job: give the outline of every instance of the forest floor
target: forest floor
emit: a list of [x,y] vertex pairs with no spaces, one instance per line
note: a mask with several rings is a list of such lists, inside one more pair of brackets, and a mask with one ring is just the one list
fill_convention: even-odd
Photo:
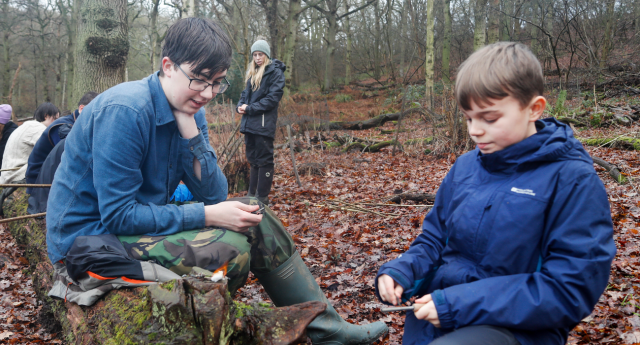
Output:
[[[380,313],[381,304],[374,297],[374,279],[379,266],[406,251],[415,237],[419,235],[423,218],[430,208],[428,203],[417,204],[410,201],[399,204],[388,204],[384,201],[395,194],[406,192],[435,193],[456,158],[456,154],[426,154],[425,149],[434,150],[436,144],[407,146],[393,156],[391,146],[376,153],[341,152],[341,148],[322,149],[318,146],[295,154],[296,164],[325,163],[320,175],[300,174],[302,187],[297,186],[288,150],[276,150],[276,173],[271,199],[272,207],[292,235],[304,260],[339,313],[349,322],[361,324],[382,320],[389,326],[390,332],[379,344],[400,344],[402,340],[404,313]],[[620,186],[602,168],[594,165],[608,192],[614,224],[614,237],[618,250],[611,272],[610,283],[592,314],[571,332],[568,344],[631,344],[640,342],[640,196],[640,152],[601,147],[586,147],[589,153],[617,166],[631,181]],[[60,344],[59,335],[47,333],[36,319],[41,306],[34,296],[23,251],[4,228],[0,226],[0,314],[0,343],[23,344]],[[335,94],[327,97],[327,102],[319,95],[297,101],[300,107],[314,108],[308,113],[329,111],[330,120],[357,120],[399,110],[398,100],[382,94],[378,97],[358,91],[345,91],[353,98],[346,102],[337,102]],[[640,126],[637,122],[629,126],[611,126],[604,128],[578,128],[578,136],[586,138],[626,136],[638,137]],[[412,138],[423,138],[432,134],[430,127],[418,116],[410,116],[402,125],[408,131],[400,133],[400,143]],[[248,284],[238,292],[235,298],[245,302],[268,301],[268,296],[251,275]],[[395,134],[384,134],[377,128],[363,131],[342,131],[356,137],[380,140],[392,138]],[[567,103],[568,111],[580,112],[593,106],[578,98]],[[637,104],[637,99],[612,99],[605,101],[615,105]],[[396,126],[390,122],[381,129],[392,130]],[[244,192],[229,196],[243,196]]]

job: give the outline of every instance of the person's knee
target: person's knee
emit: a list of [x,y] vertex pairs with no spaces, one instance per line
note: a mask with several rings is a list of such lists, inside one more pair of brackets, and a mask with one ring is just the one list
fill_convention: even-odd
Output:
[[445,335],[437,339],[430,343],[432,345],[465,345],[469,344],[490,345],[519,345],[519,343],[512,333],[506,328],[484,325],[478,325],[476,326],[470,326],[461,328]]

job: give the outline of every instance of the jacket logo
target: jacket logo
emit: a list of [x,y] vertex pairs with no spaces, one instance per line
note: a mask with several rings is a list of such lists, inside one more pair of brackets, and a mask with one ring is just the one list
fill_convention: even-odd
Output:
[[528,189],[521,189],[514,187],[512,187],[511,191],[516,193],[529,195],[531,196],[535,196],[536,194],[532,191],[534,190]]

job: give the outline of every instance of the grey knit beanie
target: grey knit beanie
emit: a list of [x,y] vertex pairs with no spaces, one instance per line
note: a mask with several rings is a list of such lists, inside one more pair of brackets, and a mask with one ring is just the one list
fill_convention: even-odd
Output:
[[251,49],[251,53],[252,55],[255,51],[259,51],[262,52],[267,55],[268,58],[271,59],[270,54],[270,48],[268,43],[264,40],[258,40],[252,45]]

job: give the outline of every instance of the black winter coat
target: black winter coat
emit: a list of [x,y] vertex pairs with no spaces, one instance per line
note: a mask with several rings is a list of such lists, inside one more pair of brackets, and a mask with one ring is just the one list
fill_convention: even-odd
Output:
[[2,137],[0,140],[0,166],[2,161],[7,142],[11,134],[12,134],[14,130],[18,128],[18,126],[14,123],[12,121],[8,121],[4,126],[3,132],[2,133]]
[[277,59],[273,59],[270,65],[266,67],[261,83],[260,87],[257,91],[252,91],[251,80],[247,81],[246,88],[242,93],[238,103],[238,107],[244,104],[248,105],[242,117],[240,131],[242,133],[250,133],[275,138],[276,127],[278,112],[278,106],[283,94],[283,90],[285,83],[284,72],[286,68],[285,64]]

